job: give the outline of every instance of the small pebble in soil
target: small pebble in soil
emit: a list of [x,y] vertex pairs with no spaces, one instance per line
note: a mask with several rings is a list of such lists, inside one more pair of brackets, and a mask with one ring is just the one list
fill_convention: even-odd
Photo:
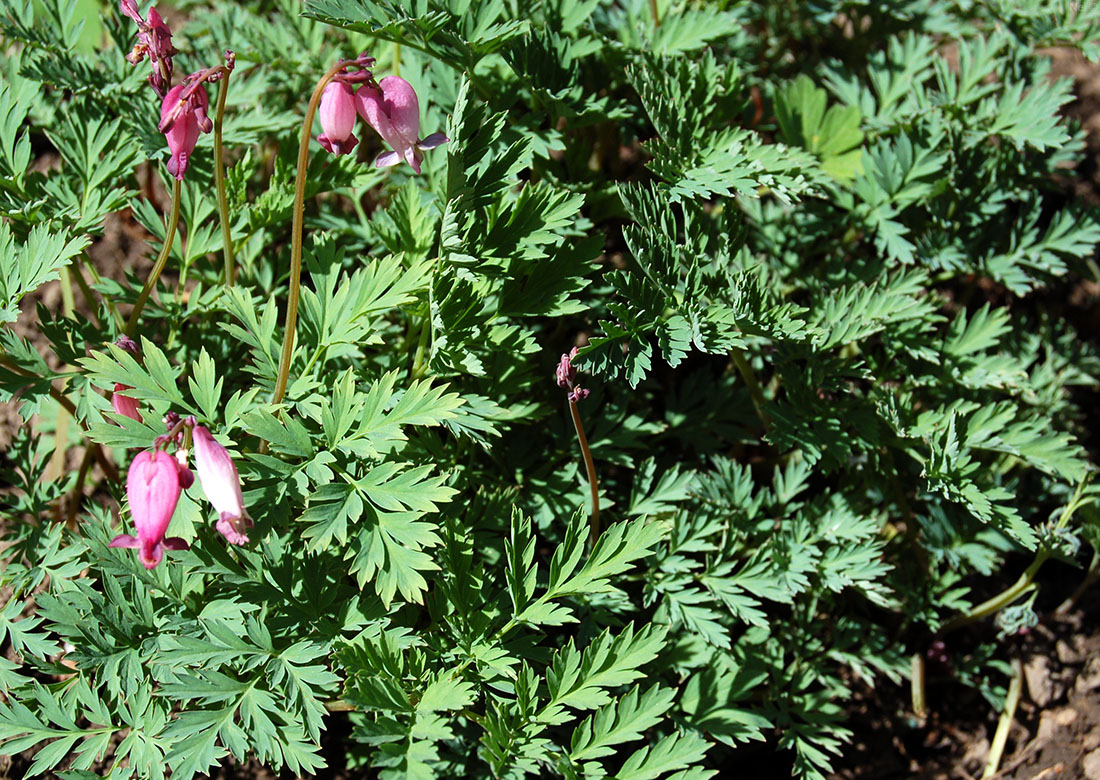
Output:
[[1085,777],[1089,780],[1100,780],[1100,748],[1089,753],[1082,759],[1081,768]]

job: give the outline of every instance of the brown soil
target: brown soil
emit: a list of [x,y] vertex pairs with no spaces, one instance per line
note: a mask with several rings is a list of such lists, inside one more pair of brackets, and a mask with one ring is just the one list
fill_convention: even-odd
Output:
[[[1005,780],[1100,780],[1100,594],[1092,589],[1068,615],[1047,614],[1031,631],[1003,643],[1004,657],[1017,656],[1025,668],[1023,692],[996,777]],[[927,717],[922,721],[912,715],[908,689],[898,686],[863,687],[854,705],[851,725],[856,735],[832,780],[966,780],[983,776],[1000,715],[982,696],[956,679],[950,662],[939,665],[928,664]],[[1041,579],[1041,587],[1053,606],[1072,591],[1082,572],[1057,565]],[[966,636],[950,637],[949,641],[963,646],[984,634],[986,627],[978,626]]]

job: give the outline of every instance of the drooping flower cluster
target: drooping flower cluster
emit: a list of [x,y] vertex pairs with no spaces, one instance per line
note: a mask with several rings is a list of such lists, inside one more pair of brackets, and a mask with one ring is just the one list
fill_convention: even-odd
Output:
[[176,53],[171,42],[172,33],[155,8],[149,8],[147,20],[142,18],[134,0],[120,0],[122,12],[135,21],[139,26],[138,41],[126,59],[135,65],[148,55],[154,68],[148,80],[161,101],[161,117],[157,128],[165,134],[170,153],[167,165],[168,172],[179,180],[183,179],[200,133],[209,133],[213,125],[208,115],[209,99],[203,84],[217,82],[233,69],[236,57],[232,51],[226,51],[225,64],[203,69],[186,76],[180,85],[172,86],[172,55]]
[[361,67],[374,62],[362,54],[354,63],[361,68],[350,73],[338,73],[325,88],[322,94],[319,109],[322,133],[317,139],[324,149],[335,154],[349,154],[358,143],[354,130],[356,117],[360,116],[394,149],[379,156],[375,162],[376,167],[392,166],[404,160],[417,172],[421,172],[422,151],[438,147],[450,140],[440,132],[420,139],[420,112],[418,98],[412,84],[397,76],[388,76],[375,83],[370,72]]
[[[169,432],[155,440],[152,451],[143,451],[132,461],[127,478],[127,497],[137,536],[122,534],[113,539],[109,546],[139,549],[139,560],[149,570],[159,565],[165,550],[188,549],[187,542],[177,537],[168,537],[167,532],[182,490],[190,488],[196,479],[188,465],[187,438],[193,442],[198,480],[207,498],[220,515],[215,527],[230,544],[244,544],[250,541],[245,531],[253,525],[244,506],[239,474],[227,450],[217,442],[206,428],[197,424],[193,417],[183,419],[171,412],[164,420]],[[174,445],[176,449],[173,457],[166,450]]]
[[577,368],[570,362],[577,356],[578,350],[576,346],[569,353],[562,355],[555,370],[556,383],[560,387],[568,390],[568,400],[575,404],[589,396],[590,391],[576,384]]
[[164,98],[172,79],[172,57],[176,52],[171,41],[172,33],[154,6],[149,9],[147,20],[141,16],[135,0],[120,0],[121,9],[124,14],[136,22],[139,28],[138,41],[126,58],[131,64],[136,65],[148,56],[152,66],[152,72],[148,78],[149,83],[159,97]]
[[[221,67],[200,71],[185,78],[184,82],[170,89],[161,103],[161,118],[157,128],[165,134],[170,153],[166,166],[170,175],[182,180],[189,164],[191,155],[197,143],[200,132],[206,133],[212,130],[212,122],[207,115],[209,108],[209,99],[203,84],[207,81],[215,81],[223,75]],[[231,68],[232,52],[227,52],[227,67]],[[208,71],[216,71],[216,77],[212,79]]]

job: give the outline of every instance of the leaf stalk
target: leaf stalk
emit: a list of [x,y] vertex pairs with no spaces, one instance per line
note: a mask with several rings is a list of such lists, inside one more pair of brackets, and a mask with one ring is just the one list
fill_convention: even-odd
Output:
[[1002,758],[1016,710],[1021,697],[1024,673],[1022,663],[1018,657],[1012,660],[1013,674],[1007,694],[1005,702],[991,746],[990,751],[984,771],[981,776],[982,780],[988,780],[996,775]]
[[745,357],[742,351],[733,346],[729,352],[731,360],[738,370],[742,377],[750,394],[754,408],[765,427],[766,431],[772,427],[772,418],[766,410],[766,401],[761,388],[756,378],[754,370]]

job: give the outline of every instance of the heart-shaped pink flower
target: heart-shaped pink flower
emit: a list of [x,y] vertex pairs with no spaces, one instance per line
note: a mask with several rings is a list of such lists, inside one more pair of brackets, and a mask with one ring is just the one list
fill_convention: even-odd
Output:
[[423,139],[418,139],[420,127],[419,102],[415,90],[409,82],[397,76],[389,76],[379,80],[377,88],[366,84],[355,93],[356,106],[360,114],[394,150],[378,157],[375,162],[376,167],[392,166],[403,160],[412,166],[417,173],[421,172],[421,151],[434,148],[449,141],[442,133],[435,133]]
[[109,547],[138,548],[139,560],[148,569],[154,568],[162,561],[164,549],[176,550],[187,549],[189,544],[178,538],[164,538],[177,504],[181,490],[178,464],[169,454],[159,451],[142,451],[132,462],[127,477],[127,497],[137,536],[119,535],[112,540]]

